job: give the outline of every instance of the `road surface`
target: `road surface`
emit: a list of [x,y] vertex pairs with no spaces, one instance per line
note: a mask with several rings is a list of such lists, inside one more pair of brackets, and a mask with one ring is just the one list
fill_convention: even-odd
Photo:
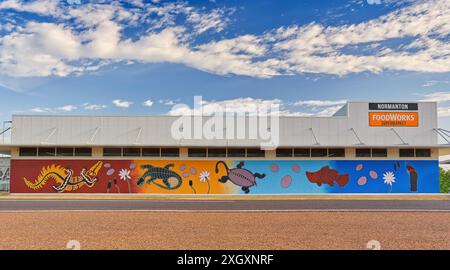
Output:
[[450,212],[450,200],[221,200],[134,200],[125,200],[103,199],[94,200],[72,199],[0,199],[0,211],[437,211]]
[[366,249],[369,242],[374,240],[380,243],[382,249],[450,249],[450,200],[209,200],[109,199],[41,198],[5,198],[0,200],[0,220],[2,220],[2,239],[0,249],[65,249],[68,242],[72,240],[78,241],[83,249],[243,249]]

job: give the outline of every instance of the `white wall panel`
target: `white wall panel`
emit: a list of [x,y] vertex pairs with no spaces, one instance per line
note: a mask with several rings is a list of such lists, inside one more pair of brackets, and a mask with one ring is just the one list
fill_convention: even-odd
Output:
[[[48,139],[48,144],[74,146],[92,145],[107,146],[235,146],[260,146],[261,140],[194,140],[184,139],[180,141],[173,139],[171,135],[171,125],[178,117],[166,116],[39,116],[15,115],[13,118],[12,145],[42,145]],[[347,116],[321,117],[280,117],[280,146],[298,147],[314,145],[315,142],[310,129],[311,127],[321,146],[354,146],[358,144],[358,140],[350,129],[353,128],[364,143],[369,146],[397,146],[402,143],[389,127],[369,127],[368,102],[349,102]],[[437,104],[432,102],[419,103],[419,127],[396,127],[395,129],[402,138],[412,146],[436,146],[438,142],[437,134],[433,130],[437,125]],[[239,123],[234,121],[235,134]],[[55,127],[56,129],[53,135],[48,137]],[[136,140],[140,129],[142,129],[140,137]],[[205,117],[202,122],[205,123],[209,118]],[[248,118],[247,120],[247,135],[248,133]],[[97,134],[93,136],[97,129]]]

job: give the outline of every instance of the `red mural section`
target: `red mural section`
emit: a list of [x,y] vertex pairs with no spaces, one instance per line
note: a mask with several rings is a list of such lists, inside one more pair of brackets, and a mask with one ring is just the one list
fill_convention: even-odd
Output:
[[32,192],[45,193],[77,192],[81,193],[133,193],[133,186],[130,182],[132,177],[132,162],[120,160],[112,161],[84,160],[11,160],[11,178],[10,189],[12,193],[28,193]]

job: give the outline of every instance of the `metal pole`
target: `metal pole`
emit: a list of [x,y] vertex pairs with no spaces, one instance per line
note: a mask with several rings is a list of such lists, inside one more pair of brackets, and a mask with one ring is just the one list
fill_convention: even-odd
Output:
[[444,133],[439,129],[434,129],[432,130],[436,131],[437,134],[444,139],[447,143],[448,144],[450,144],[449,138],[448,140],[446,137],[450,137]]
[[443,133],[447,136],[450,137],[450,131],[445,129],[439,128],[438,130]]
[[137,136],[136,136],[134,144],[136,145],[140,143],[139,142],[141,136],[142,130],[144,128],[140,127],[138,130]]
[[394,128],[391,128],[391,129],[395,134],[402,142],[402,145],[408,145],[408,143],[406,143],[403,139]]
[[355,128],[352,128],[350,129],[358,140],[359,141],[359,145],[364,145],[364,144],[354,129]]
[[7,129],[5,129],[6,125],[5,124],[7,123],[12,124],[12,121],[8,120],[10,121],[3,121],[3,128],[1,132],[2,138],[2,143],[5,143],[5,133],[9,130],[11,130],[11,127],[10,127]]
[[94,140],[96,136],[100,129],[100,127],[96,127],[96,128],[93,134],[90,139],[87,143],[88,145],[93,143]]
[[316,142],[315,145],[320,145],[319,141],[318,141],[314,132],[313,128],[309,128],[309,130],[310,130],[315,141]]

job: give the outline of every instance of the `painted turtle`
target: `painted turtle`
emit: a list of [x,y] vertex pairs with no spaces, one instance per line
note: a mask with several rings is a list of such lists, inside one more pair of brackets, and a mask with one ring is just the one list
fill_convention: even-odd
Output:
[[229,180],[234,184],[241,187],[246,194],[250,192],[249,188],[256,185],[256,178],[262,179],[266,176],[265,174],[253,173],[248,170],[243,168],[244,162],[239,163],[236,168],[230,169],[227,164],[223,161],[216,162],[216,168],[215,170],[217,174],[219,171],[219,165],[222,164],[225,168],[227,172],[227,176],[223,176],[218,180],[222,183],[226,183]]

